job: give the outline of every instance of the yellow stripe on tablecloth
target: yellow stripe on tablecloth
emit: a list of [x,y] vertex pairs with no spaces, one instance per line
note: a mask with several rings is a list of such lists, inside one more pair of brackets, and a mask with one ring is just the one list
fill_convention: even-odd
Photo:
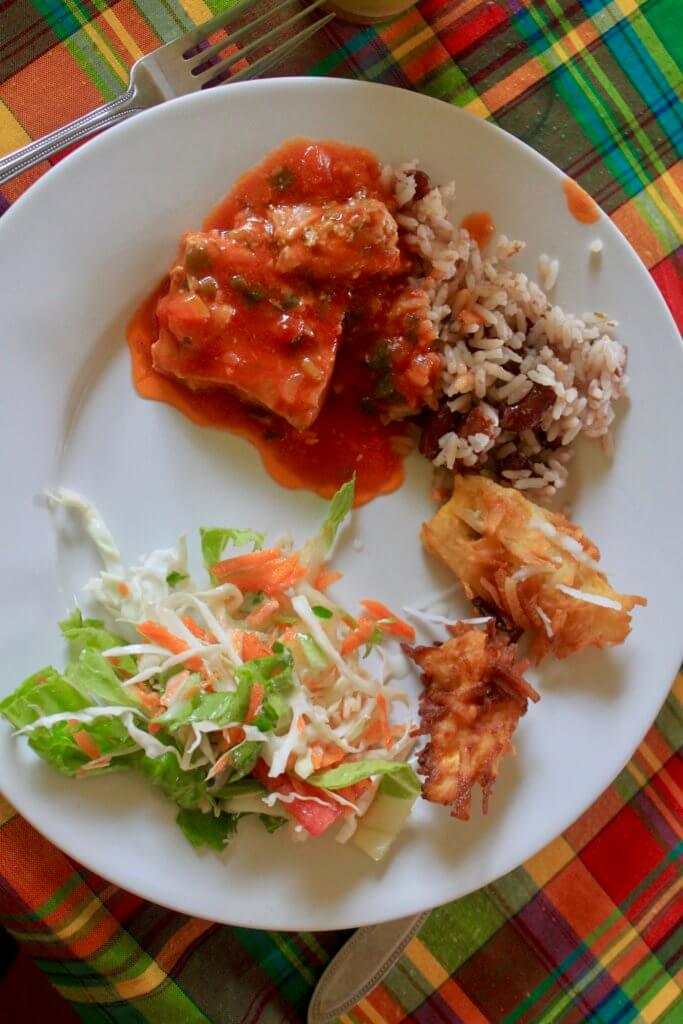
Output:
[[640,1013],[641,1019],[650,1024],[658,1019],[664,1012],[681,994],[681,989],[677,983],[671,978],[645,1007],[641,1008]]
[[8,821],[17,814],[13,806],[0,794],[0,826],[4,825]]
[[614,4],[622,13],[626,17],[634,13],[641,6],[642,0],[614,0]]
[[69,1001],[74,1003],[105,1004],[144,997],[155,991],[166,981],[168,976],[160,969],[156,963],[152,962],[141,974],[134,978],[106,986],[98,986],[82,988],[76,985],[65,984],[56,986]]
[[[667,822],[673,830],[676,835],[680,835],[680,825],[675,816],[669,809],[656,791],[653,786],[649,785],[649,779],[636,764],[634,759],[629,763],[628,770],[641,790],[647,788],[647,796],[657,808]],[[642,747],[639,751],[642,755]]]
[[465,110],[475,115],[484,119],[488,119],[493,114],[482,97],[476,97],[476,98],[463,106]]
[[448,972],[419,938],[414,938],[406,948],[405,954],[434,989],[438,989],[450,976]]
[[372,1024],[386,1024],[386,1020],[384,1016],[377,1012],[367,999],[363,999],[358,1003],[358,1007]]
[[559,836],[535,855],[525,862],[524,867],[538,887],[542,888],[554,877],[572,860],[575,855],[570,845],[563,836]]
[[651,750],[645,740],[638,749],[638,755],[652,770],[652,776],[656,775],[665,785],[670,792],[675,796],[679,803],[683,804],[683,792],[666,768],[662,766],[660,760]]
[[77,5],[71,0],[67,0],[68,10],[80,24],[80,29],[93,44],[115,73],[126,84],[128,80],[128,67],[109,45],[104,36],[94,22],[87,21]]
[[402,43],[394,48],[392,46],[392,55],[397,62],[402,60],[406,55],[410,53],[422,44],[435,39],[434,33],[430,25],[421,31],[411,36]]
[[180,0],[180,4],[183,9],[196,25],[198,25],[213,17],[213,13],[204,0]]
[[[66,941],[83,927],[100,911],[105,909],[99,897],[94,896],[79,913],[76,917],[63,926],[50,926],[50,934],[41,933],[40,939],[41,943],[56,943]],[[21,932],[14,930],[13,933],[17,939],[29,941],[35,940],[35,934],[30,932]]]
[[30,137],[23,128],[17,119],[4,102],[0,100],[0,156],[3,156],[16,150],[31,141]]
[[143,52],[138,45],[133,37],[128,31],[114,12],[109,8],[103,11],[101,16],[108,24],[122,44],[133,58],[135,61],[143,56]]

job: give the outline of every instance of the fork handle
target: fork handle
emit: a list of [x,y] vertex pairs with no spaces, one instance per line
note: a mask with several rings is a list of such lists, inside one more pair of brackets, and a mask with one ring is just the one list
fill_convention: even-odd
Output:
[[0,186],[29,168],[68,147],[127,118],[144,107],[133,88],[129,88],[125,93],[106,104],[97,108],[83,116],[27,145],[0,160]]

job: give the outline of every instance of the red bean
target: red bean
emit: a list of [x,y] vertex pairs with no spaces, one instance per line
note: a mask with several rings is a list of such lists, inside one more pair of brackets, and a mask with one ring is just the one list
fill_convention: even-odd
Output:
[[518,403],[504,407],[501,416],[500,422],[502,429],[518,432],[528,429],[534,429],[539,425],[546,410],[552,406],[555,400],[555,391],[549,387],[535,384],[524,398]]
[[414,200],[420,200],[431,191],[432,187],[429,176],[422,170],[416,170],[412,172],[414,178],[416,187],[414,195]]

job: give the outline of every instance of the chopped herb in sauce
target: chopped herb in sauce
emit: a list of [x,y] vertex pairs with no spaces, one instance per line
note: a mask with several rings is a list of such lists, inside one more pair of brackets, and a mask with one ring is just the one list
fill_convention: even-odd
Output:
[[385,338],[375,344],[366,357],[366,361],[369,367],[374,371],[385,371],[391,369],[391,356],[389,343]]
[[197,245],[188,247],[185,257],[185,265],[188,271],[194,275],[202,274],[211,268],[211,261],[207,250],[205,247]]
[[328,609],[320,605],[312,606],[313,613],[318,617],[324,619],[328,619],[332,618],[333,613]]
[[275,307],[284,311],[288,311],[296,308],[301,305],[301,298],[293,293],[289,293],[270,300]]
[[292,171],[286,167],[276,168],[272,173],[270,179],[274,188],[280,192],[284,192],[293,184],[295,177]]
[[256,286],[251,284],[241,275],[233,275],[230,279],[231,286],[241,294],[250,305],[254,305],[260,302],[264,297],[264,292]]
[[197,284],[196,289],[197,293],[203,297],[203,298],[211,300],[215,298],[218,290],[218,284],[215,278],[211,276],[207,276],[200,279]]
[[394,392],[394,385],[393,374],[390,369],[381,375],[377,381],[373,393],[375,398],[380,399],[390,397]]

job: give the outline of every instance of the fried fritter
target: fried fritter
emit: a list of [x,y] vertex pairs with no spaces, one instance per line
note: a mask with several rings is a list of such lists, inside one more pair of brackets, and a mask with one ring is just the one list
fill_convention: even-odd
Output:
[[534,505],[517,490],[500,486],[482,475],[456,476],[452,497],[421,530],[424,546],[456,574],[470,600],[481,602],[498,612],[508,627],[528,631],[532,636],[531,655],[537,663],[549,652],[560,659],[589,646],[601,648],[622,644],[630,630],[632,607],[647,604],[643,597],[616,593],[597,564],[600,552],[581,530],[564,516]]
[[469,820],[473,787],[478,783],[483,789],[483,811],[487,811],[490,793],[504,755],[514,751],[511,740],[520,717],[525,713],[529,699],[537,701],[539,696],[522,675],[529,663],[522,661],[515,665],[516,645],[504,637],[496,637],[493,622],[486,630],[460,623],[450,629],[454,636],[442,645],[416,647],[408,652],[422,670],[425,689],[420,699],[421,732],[429,736],[429,742],[419,755],[419,767],[426,780],[423,784],[423,795],[426,800],[452,806],[451,815],[462,820]]

